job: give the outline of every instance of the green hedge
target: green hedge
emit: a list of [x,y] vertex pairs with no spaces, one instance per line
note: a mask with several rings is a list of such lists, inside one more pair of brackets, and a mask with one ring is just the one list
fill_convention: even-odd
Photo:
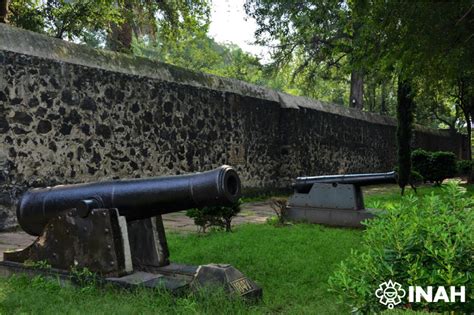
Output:
[[472,160],[461,160],[457,161],[457,167],[458,175],[461,176],[471,176],[472,173],[474,169],[474,161]]
[[413,150],[411,157],[413,170],[419,173],[423,176],[424,180],[438,184],[438,185],[442,183],[444,179],[454,177],[458,174],[457,160],[455,154],[451,152],[438,151],[436,152],[429,152],[421,149]]
[[422,149],[417,149],[413,151],[412,151],[411,155],[412,163],[412,169],[416,171],[423,176],[424,180],[427,181],[429,180],[427,178],[432,172],[431,153],[426,151]]

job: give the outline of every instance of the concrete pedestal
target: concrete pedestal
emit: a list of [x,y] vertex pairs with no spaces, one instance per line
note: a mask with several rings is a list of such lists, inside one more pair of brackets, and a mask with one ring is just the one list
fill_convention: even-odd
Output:
[[346,209],[329,209],[306,207],[290,207],[287,209],[288,219],[295,221],[313,223],[339,227],[364,228],[361,221],[375,217],[374,216],[373,210],[369,209],[358,210]]

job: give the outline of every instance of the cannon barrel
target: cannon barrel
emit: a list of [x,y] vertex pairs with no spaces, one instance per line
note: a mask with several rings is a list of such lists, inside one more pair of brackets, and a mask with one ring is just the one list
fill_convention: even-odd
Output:
[[352,184],[359,186],[392,183],[396,183],[396,174],[393,170],[392,172],[380,173],[355,174],[339,175],[312,176],[306,177],[298,177],[292,187],[299,193],[308,193],[314,183]]
[[224,165],[214,170],[195,174],[138,179],[66,185],[29,190],[21,198],[17,207],[17,216],[20,226],[29,234],[38,236],[51,218],[68,209],[75,208],[84,208],[91,204],[98,208],[117,208],[120,214],[129,221],[148,218],[162,214],[198,207],[220,205],[225,206],[236,202],[240,197],[241,190],[239,177],[235,170],[229,166]]

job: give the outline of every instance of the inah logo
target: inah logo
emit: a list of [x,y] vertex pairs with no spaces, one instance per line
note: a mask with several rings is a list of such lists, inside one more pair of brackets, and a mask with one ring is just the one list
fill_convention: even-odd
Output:
[[[433,292],[435,288],[431,286],[424,288],[420,286],[409,286],[408,303],[419,303],[423,300],[429,303],[436,303],[440,301],[448,303],[455,303],[458,299],[460,303],[465,303],[466,299],[466,291],[465,286],[456,287],[451,285],[449,288],[450,295],[444,286],[437,287],[433,298]],[[375,294],[381,304],[386,305],[389,309],[393,309],[397,305],[401,303],[401,299],[405,297],[406,292],[399,283],[390,280],[379,285],[379,287],[375,292]]]
[[379,288],[375,291],[375,295],[379,298],[379,302],[386,306],[390,309],[393,309],[395,305],[401,304],[401,299],[406,295],[406,291],[402,288],[400,284],[396,282],[392,282],[392,280],[387,281],[389,282],[385,282],[379,285]]

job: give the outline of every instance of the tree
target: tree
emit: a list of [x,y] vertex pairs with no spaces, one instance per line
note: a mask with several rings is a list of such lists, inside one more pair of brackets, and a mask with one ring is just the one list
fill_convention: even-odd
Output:
[[363,54],[365,28],[364,17],[367,4],[365,0],[343,1],[325,1],[307,0],[303,1],[271,0],[248,0],[245,6],[247,14],[256,19],[258,26],[256,33],[257,42],[261,44],[272,45],[275,62],[279,67],[290,62],[298,61],[294,70],[294,75],[303,74],[308,81],[314,81],[314,77],[323,76],[329,77],[335,74],[331,69],[337,69],[336,75],[340,77],[351,73],[351,84],[349,105],[361,109],[363,105],[363,90],[364,64],[359,60]]
[[145,38],[155,42],[158,27],[171,39],[178,40],[182,34],[186,34],[187,30],[201,28],[207,29],[209,10],[208,0],[183,1],[179,0],[165,0],[161,1],[139,0],[126,1],[122,0],[11,0],[9,7],[11,21],[13,25],[37,32],[44,33],[57,38],[92,42],[97,46],[97,40],[107,43],[108,48],[116,51],[131,52],[132,37]]
[[401,189],[401,194],[403,195],[405,187],[411,180],[411,148],[410,148],[412,136],[413,114],[414,107],[413,96],[410,81],[399,77],[398,84],[398,98],[397,115],[398,123],[397,130],[398,166],[398,183]]
[[[370,29],[371,33],[363,33],[364,41],[374,43],[368,47],[364,61],[368,65],[376,65],[388,73],[395,73],[399,77],[398,114],[399,126],[397,132],[399,159],[400,185],[402,189],[408,183],[410,171],[409,157],[412,114],[410,113],[416,92],[415,86],[417,82],[434,82],[433,78],[449,83],[458,81],[466,71],[474,68],[473,7],[472,2],[468,0],[462,0],[455,3],[449,2],[382,2],[372,1],[366,16],[366,29]],[[471,114],[470,103],[468,100],[466,113]],[[469,125],[469,115],[465,115],[466,121]],[[466,100],[460,93],[457,98]],[[460,84],[458,91],[463,90]],[[472,78],[472,73],[466,76]]]
[[127,1],[119,0],[122,19],[120,22],[112,22],[108,38],[108,47],[113,50],[117,51],[128,52],[132,51],[132,40],[133,36],[140,38],[147,37],[151,42],[156,42],[158,30],[160,27],[162,36],[166,36],[170,40],[180,41],[181,37],[191,31],[208,28],[210,10],[210,6],[208,0],[195,0],[191,1],[171,0],[156,1],[144,0],[135,0]]
[[434,76],[431,76],[419,81],[417,95],[415,101],[417,105],[416,116],[417,123],[434,128],[442,127],[444,128],[448,127],[450,132],[454,135],[459,131],[465,129],[461,111],[459,107],[456,104],[456,99],[453,95],[452,87],[450,83]]
[[111,21],[120,21],[120,15],[112,0],[73,0],[69,1],[65,0],[48,0],[44,1],[36,0],[11,0],[9,7],[11,24],[20,27],[37,32],[44,33],[57,38],[73,40],[81,38],[87,30],[93,30],[106,29]]
[[168,38],[160,28],[157,34],[157,40],[153,42],[149,41],[140,40],[136,38],[132,45],[132,50],[135,55],[143,56],[179,66],[192,70],[200,71],[262,85],[268,84],[268,77],[266,77],[265,68],[260,62],[258,58],[250,54],[245,52],[237,46],[232,44],[219,44],[207,35],[207,28],[198,28],[190,30],[181,36],[179,41]]
[[264,68],[257,57],[245,52],[236,45],[226,45],[224,55],[222,67],[209,72],[226,77],[228,77],[256,84],[266,84],[266,78],[264,78]]
[[[467,134],[468,138],[472,142],[472,124],[474,121],[474,78],[472,74],[468,75],[464,72],[459,75],[456,81],[455,92],[456,104],[458,108],[462,111],[463,117],[466,123]],[[468,148],[468,156],[472,161],[472,144]]]

